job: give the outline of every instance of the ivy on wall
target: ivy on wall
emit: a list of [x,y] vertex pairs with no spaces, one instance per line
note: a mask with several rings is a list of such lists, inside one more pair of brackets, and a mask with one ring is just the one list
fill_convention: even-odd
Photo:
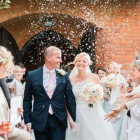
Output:
[[9,0],[0,0],[0,10],[6,8],[10,8],[11,6],[10,7],[11,1]]

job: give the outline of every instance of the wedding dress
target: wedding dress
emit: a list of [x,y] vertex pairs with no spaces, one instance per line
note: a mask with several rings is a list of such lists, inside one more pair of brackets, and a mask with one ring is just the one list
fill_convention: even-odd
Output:
[[117,140],[114,130],[110,122],[105,121],[104,118],[105,113],[102,108],[100,104],[100,102],[92,104],[94,105],[92,109],[88,106],[88,102],[86,101],[79,95],[82,91],[82,87],[89,83],[90,82],[92,82],[91,79],[86,79],[85,81],[79,82],[72,85],[73,89],[73,93],[74,93],[76,100],[77,107],[76,108],[76,127],[72,130],[70,130],[70,126],[68,126],[68,128],[66,132],[66,140]]

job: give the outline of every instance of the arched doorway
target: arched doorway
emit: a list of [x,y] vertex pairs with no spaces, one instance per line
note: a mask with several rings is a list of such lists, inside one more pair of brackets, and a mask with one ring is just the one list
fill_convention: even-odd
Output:
[[65,38],[65,37],[58,33],[50,30],[48,30],[40,33],[32,37],[24,46],[21,51],[21,57],[22,63],[26,66],[28,72],[42,66],[44,63],[44,59],[43,55],[44,53],[44,49],[52,45],[57,47],[61,49],[62,51],[62,61],[61,66],[65,65],[70,62],[72,62],[75,56],[75,51],[74,47],[70,41]]
[[14,57],[14,63],[17,64],[20,62],[20,52],[17,44],[15,39],[13,37],[9,31],[2,27],[0,29],[1,39],[1,43],[0,44],[5,47],[11,52]]
[[85,52],[89,54],[92,62],[93,62],[91,66],[90,67],[92,72],[95,72],[95,33],[94,33],[96,29],[93,27],[91,28],[86,32],[82,38],[77,50],[77,54],[81,52]]

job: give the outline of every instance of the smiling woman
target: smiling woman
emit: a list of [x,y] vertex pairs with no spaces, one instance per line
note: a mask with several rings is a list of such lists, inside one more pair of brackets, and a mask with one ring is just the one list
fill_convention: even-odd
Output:
[[132,65],[132,71],[130,73],[133,80],[138,84],[140,84],[140,60],[137,60],[133,62]]

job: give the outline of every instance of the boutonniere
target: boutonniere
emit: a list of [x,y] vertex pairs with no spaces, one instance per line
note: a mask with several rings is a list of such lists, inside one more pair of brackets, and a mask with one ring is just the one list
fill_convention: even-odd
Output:
[[60,73],[63,77],[65,75],[65,71],[63,69],[59,69],[57,70],[59,74]]

